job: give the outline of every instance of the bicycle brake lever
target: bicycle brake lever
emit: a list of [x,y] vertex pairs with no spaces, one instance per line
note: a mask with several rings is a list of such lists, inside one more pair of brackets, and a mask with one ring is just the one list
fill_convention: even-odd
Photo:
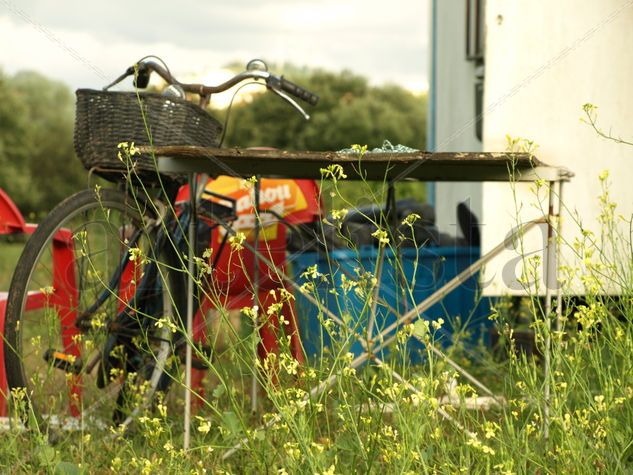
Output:
[[128,67],[126,71],[109,84],[101,89],[105,92],[122,81],[129,76],[134,76],[134,83],[135,87],[140,89],[144,89],[148,86],[151,73],[151,71],[145,63],[138,63],[134,65],[129,67]]
[[310,116],[305,111],[294,99],[284,92],[277,89],[273,87],[269,87],[270,90],[285,100],[297,110],[301,114],[302,114],[305,120],[310,120]]
[[134,74],[134,67],[130,66],[126,71],[101,90],[105,91],[109,90],[112,87],[119,83],[129,76]]

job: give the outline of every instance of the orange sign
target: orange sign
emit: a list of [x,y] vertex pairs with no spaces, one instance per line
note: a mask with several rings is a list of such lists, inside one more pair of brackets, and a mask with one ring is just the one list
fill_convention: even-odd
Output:
[[[312,180],[270,179],[261,179],[259,196],[260,222],[260,240],[273,240],[277,238],[280,217],[292,223],[307,222],[313,221],[318,213],[318,188]],[[204,190],[232,198],[236,203],[236,213],[238,217],[233,223],[233,229],[244,233],[248,238],[252,238],[252,232],[255,227],[255,185],[251,182],[240,178],[225,176],[221,176],[214,180],[209,180]],[[220,240],[225,233],[223,228],[217,235]],[[209,197],[212,201],[221,202],[221,198]]]

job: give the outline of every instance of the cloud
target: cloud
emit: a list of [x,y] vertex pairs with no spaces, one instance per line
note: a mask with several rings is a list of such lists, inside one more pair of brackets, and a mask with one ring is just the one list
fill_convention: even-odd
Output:
[[98,72],[102,71],[108,78],[115,77],[132,62],[148,53],[158,54],[166,60],[174,72],[183,74],[215,68],[234,60],[245,61],[253,57],[262,57],[272,62],[324,67],[336,70],[347,68],[372,78],[374,82],[422,83],[426,80],[428,65],[428,0],[399,0],[397,7],[392,3],[374,0],[315,0],[310,2],[291,0],[208,2],[191,0],[171,1],[132,1],[111,0],[107,2],[23,0],[1,0],[0,5],[0,44],[12,46],[0,49],[0,66],[7,70],[34,69],[77,86],[97,87],[106,83]]

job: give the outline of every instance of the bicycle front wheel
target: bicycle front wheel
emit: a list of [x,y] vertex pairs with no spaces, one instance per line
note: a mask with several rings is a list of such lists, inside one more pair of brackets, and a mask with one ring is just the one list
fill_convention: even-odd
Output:
[[168,246],[160,246],[161,225],[151,202],[132,199],[123,193],[110,190],[85,190],[63,201],[42,222],[28,241],[17,265],[9,290],[5,326],[5,353],[7,377],[15,410],[34,415],[36,421],[47,429],[85,429],[90,426],[104,428],[114,425],[128,426],[151,401],[156,392],[167,387],[169,380],[167,372],[173,352],[174,336],[180,320],[177,313],[183,293],[182,275],[177,271],[176,255]]

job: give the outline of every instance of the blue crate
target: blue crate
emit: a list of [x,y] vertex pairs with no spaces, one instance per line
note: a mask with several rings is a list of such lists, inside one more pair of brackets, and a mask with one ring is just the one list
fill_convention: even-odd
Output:
[[[396,321],[396,313],[401,314],[423,300],[478,259],[480,255],[479,248],[438,247],[417,249],[407,248],[400,250],[401,268],[399,272],[394,250],[386,249],[381,279],[380,298],[387,304],[377,304],[374,334]],[[357,280],[365,272],[375,276],[378,250],[372,247],[356,250],[334,250],[327,255],[320,253],[304,253],[291,255],[291,272],[299,284],[311,281],[315,283],[320,301],[331,311],[344,319],[348,326],[366,336],[367,323],[370,312],[366,299],[359,297],[353,289],[345,295],[341,285],[344,278]],[[436,344],[447,346],[454,341],[456,329],[462,332],[460,340],[467,344],[474,344],[486,335],[491,323],[488,319],[490,312],[490,300],[479,298],[478,276],[476,274],[422,314],[429,321],[444,318],[445,324],[434,335]],[[322,349],[329,351],[331,343],[328,333],[323,329],[319,315],[319,309],[301,294],[296,293],[297,317],[304,347],[308,357],[320,356]],[[419,362],[425,346],[412,338],[407,345],[411,362]],[[325,276],[314,280],[301,275],[311,266],[316,265],[319,273]],[[362,354],[363,347],[351,336],[349,350],[356,355]],[[384,351],[378,356],[385,357],[388,352]]]

